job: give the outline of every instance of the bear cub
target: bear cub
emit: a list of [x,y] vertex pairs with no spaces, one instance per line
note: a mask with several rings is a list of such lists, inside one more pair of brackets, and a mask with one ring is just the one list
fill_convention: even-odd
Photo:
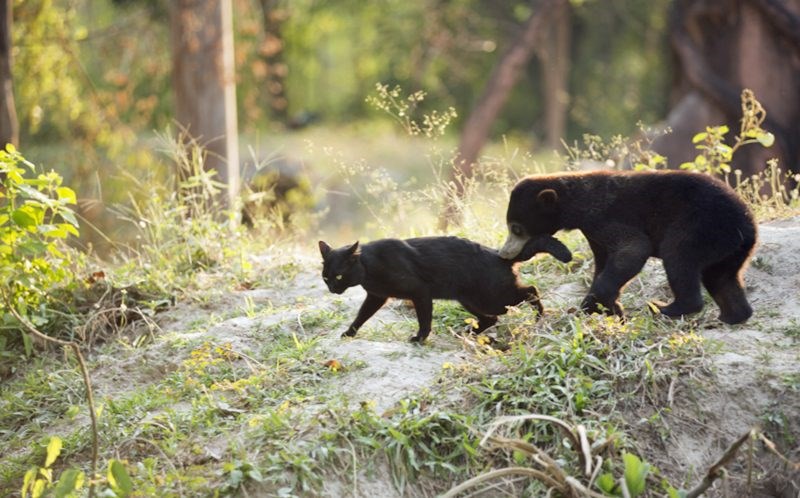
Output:
[[526,301],[532,304],[540,315],[543,311],[537,288],[520,284],[516,268],[517,263],[530,259],[537,253],[548,252],[564,263],[571,260],[571,253],[561,242],[547,235],[529,239],[512,259],[502,259],[495,250],[465,239],[454,237],[426,237],[406,239],[381,239],[359,246],[358,242],[348,247],[333,249],[323,241],[318,242],[323,261],[322,277],[331,292],[340,294],[350,287],[361,285],[368,293],[355,319],[342,336],[354,336],[359,328],[391,297],[411,300],[415,306],[419,327],[418,333],[410,338],[412,342],[423,342],[430,333],[432,316],[432,299],[457,300],[468,311],[478,318],[478,327],[473,332],[477,334],[494,325],[498,316],[507,312],[506,306],[514,306]]
[[584,234],[594,255],[595,265],[593,281],[581,307],[588,312],[604,311],[620,315],[624,313],[617,299],[625,285],[638,274],[649,257],[661,258],[674,298],[671,304],[655,303],[664,315],[675,318],[702,310],[701,281],[721,310],[719,320],[729,324],[743,323],[753,314],[745,294],[742,276],[757,240],[757,231],[753,216],[747,206],[726,183],[704,174],[682,171],[621,172],[596,171],[533,176],[520,180],[512,190],[507,211],[508,239],[498,254],[505,258],[515,259],[530,238],[553,234],[560,229],[578,229]]

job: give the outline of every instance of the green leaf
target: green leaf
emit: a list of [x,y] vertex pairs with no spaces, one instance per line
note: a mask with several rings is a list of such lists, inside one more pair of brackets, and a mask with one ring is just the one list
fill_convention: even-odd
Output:
[[62,473],[54,489],[54,496],[57,498],[65,498],[71,495],[75,491],[80,489],[83,484],[85,476],[82,471],[75,469],[68,469]]
[[36,225],[36,220],[26,209],[20,208],[14,211],[11,216],[13,221],[19,226],[23,228],[27,228]]
[[45,489],[46,481],[42,479],[37,479],[34,483],[32,487],[32,492],[31,494],[32,498],[37,498],[41,497],[44,493]]
[[388,430],[391,436],[401,444],[406,445],[404,444],[408,444],[408,440],[407,436],[400,432],[392,428],[388,428]]
[[686,498],[687,493],[683,490],[678,490],[671,486],[667,486],[666,489],[668,498]]
[[716,126],[715,132],[721,135],[727,134],[729,131],[729,127],[726,125],[722,125],[717,127]]
[[760,134],[756,137],[757,141],[764,147],[769,147],[774,144],[775,138],[773,134],[769,132],[765,132]]
[[59,212],[59,213],[63,219],[75,227],[79,227],[79,224],[74,214],[71,210],[63,210]]
[[28,491],[32,489],[33,482],[38,472],[38,467],[33,467],[26,472],[24,477],[23,484],[21,491],[21,498],[27,498]]
[[5,147],[5,149],[8,153],[12,154],[16,153],[16,149],[14,145],[11,143],[7,143]]
[[608,473],[604,473],[599,476],[596,481],[597,487],[605,493],[613,495],[616,486],[612,474]]
[[53,464],[60,453],[63,445],[62,440],[57,436],[52,436],[48,444],[47,449],[47,454],[45,462],[44,467],[49,467]]
[[108,479],[117,493],[122,496],[127,496],[131,494],[133,490],[133,484],[123,464],[118,460],[112,459],[109,464],[109,468]]
[[24,332],[22,334],[24,350],[27,357],[31,356],[33,352],[33,343],[31,338],[29,334]]
[[56,189],[59,200],[65,201],[67,203],[72,204],[76,204],[77,201],[76,194],[71,188],[67,187],[60,187]]
[[700,132],[693,136],[692,141],[692,143],[696,144],[704,140],[705,140],[709,133],[705,132]]
[[71,234],[77,237],[79,236],[79,232],[78,231],[73,224],[59,224],[58,226],[62,229]]
[[646,483],[646,478],[650,469],[650,465],[641,461],[636,455],[628,453],[624,453],[623,458],[625,470],[624,475],[628,489],[632,498],[635,498],[644,492]]

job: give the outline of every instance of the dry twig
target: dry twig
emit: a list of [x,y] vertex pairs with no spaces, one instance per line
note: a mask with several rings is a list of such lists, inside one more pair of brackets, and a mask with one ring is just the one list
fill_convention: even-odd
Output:
[[70,341],[66,341],[54,338],[42,333],[31,323],[16,310],[8,296],[3,294],[3,299],[9,312],[13,315],[27,331],[41,341],[52,343],[65,347],[71,348],[76,356],[82,373],[83,379],[87,392],[87,401],[90,415],[92,432],[92,452],[91,475],[89,482],[89,498],[94,497],[94,484],[97,468],[97,464],[99,448],[97,423],[96,414],[94,406],[93,392],[87,366],[77,343]]

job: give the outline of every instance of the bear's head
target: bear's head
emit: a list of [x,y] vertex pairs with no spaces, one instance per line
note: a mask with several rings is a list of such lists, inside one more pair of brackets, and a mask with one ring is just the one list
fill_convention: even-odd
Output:
[[525,245],[532,237],[540,235],[553,235],[559,228],[559,218],[560,206],[559,195],[549,182],[532,178],[527,178],[518,182],[511,193],[507,211],[508,238],[498,253],[505,259],[512,259],[520,253]]

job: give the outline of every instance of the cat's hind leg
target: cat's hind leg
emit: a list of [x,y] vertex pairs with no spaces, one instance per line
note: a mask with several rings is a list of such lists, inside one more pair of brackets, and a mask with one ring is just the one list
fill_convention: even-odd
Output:
[[431,331],[432,313],[432,300],[429,295],[413,297],[412,300],[417,316],[419,327],[418,333],[410,338],[410,342],[423,343]]
[[529,286],[523,287],[520,290],[522,297],[522,301],[527,302],[537,311],[539,317],[543,316],[544,312],[544,308],[541,301],[537,288],[533,286]]
[[487,315],[480,312],[474,307],[460,300],[461,305],[468,311],[474,315],[475,315],[478,320],[478,326],[471,329],[471,333],[476,334],[480,334],[497,323],[498,319],[497,316]]

